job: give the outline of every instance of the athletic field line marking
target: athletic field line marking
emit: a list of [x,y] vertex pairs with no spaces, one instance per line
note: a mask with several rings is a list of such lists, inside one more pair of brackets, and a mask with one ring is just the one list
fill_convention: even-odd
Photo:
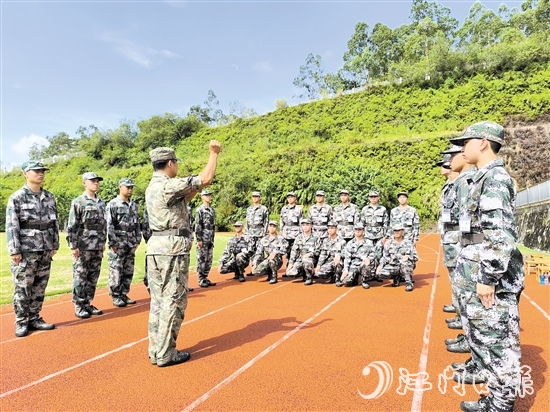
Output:
[[189,405],[182,412],[188,412],[193,410],[198,406],[210,398],[210,396],[231,382],[248,369],[253,366],[256,362],[264,357],[282,343],[287,340],[305,326],[310,323],[356,288],[352,288],[338,297],[314,315],[293,329],[280,339],[268,347],[253,358],[248,362],[219,383]]
[[550,315],[545,312],[538,304],[523,292],[522,291],[522,296],[524,296],[537,310],[541,312],[546,319],[550,321]]
[[426,371],[430,338],[432,316],[436,289],[440,257],[441,246],[438,247],[438,258],[434,272],[433,282],[432,287],[429,306],[426,321],[423,338],[423,343],[418,370],[419,380],[417,378],[411,408],[411,412],[420,412],[422,403],[424,378]]
[[[22,386],[0,394],[0,399],[20,391],[39,384],[85,365],[108,356],[129,348],[143,342],[148,340],[148,336],[136,341],[126,344],[114,349],[62,370],[51,374]],[[242,300],[215,310],[183,323],[185,325],[194,322],[221,311],[237,305],[285,286],[294,282],[286,282],[274,288],[271,288],[263,292],[248,297]]]

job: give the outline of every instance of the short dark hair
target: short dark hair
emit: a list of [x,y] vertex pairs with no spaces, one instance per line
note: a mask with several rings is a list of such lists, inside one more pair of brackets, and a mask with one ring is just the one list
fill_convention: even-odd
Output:
[[157,160],[159,161],[155,161],[152,163],[154,172],[155,171],[160,171],[165,169],[167,165],[170,160]]
[[495,154],[498,154],[502,145],[500,143],[490,140],[489,139],[489,143],[492,150]]

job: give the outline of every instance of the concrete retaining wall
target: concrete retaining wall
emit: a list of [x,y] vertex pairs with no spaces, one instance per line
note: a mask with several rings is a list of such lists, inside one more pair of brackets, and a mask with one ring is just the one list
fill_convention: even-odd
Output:
[[518,227],[519,242],[530,248],[545,251],[550,251],[550,202],[528,205],[516,208],[516,220]]

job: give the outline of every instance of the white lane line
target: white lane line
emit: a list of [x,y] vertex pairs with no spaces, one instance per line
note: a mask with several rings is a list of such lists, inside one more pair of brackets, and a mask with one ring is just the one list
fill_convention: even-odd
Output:
[[422,403],[424,378],[426,375],[426,369],[428,358],[428,354],[430,338],[432,316],[434,303],[440,259],[439,260],[441,248],[440,246],[437,251],[438,255],[438,258],[435,269],[434,274],[430,300],[424,332],[423,339],[423,343],[418,370],[418,378],[416,381],[415,389],[412,402],[411,412],[420,412]]
[[[90,363],[129,348],[135,345],[148,340],[148,336],[136,341],[126,344],[75,365],[49,375],[25,385],[0,394],[0,399],[20,391],[36,385]],[[287,285],[294,282],[285,282],[280,285],[244,299],[213,311],[183,323],[185,325],[199,320],[252,299],[256,297],[260,296]]]
[[522,291],[522,296],[524,296],[535,308],[541,312],[546,319],[550,321],[550,315],[545,312],[538,304],[523,292]]
[[326,306],[317,313],[299,325],[273,344],[264,350],[240,368],[219,383],[189,405],[182,412],[189,412],[210,398],[210,396],[231,382],[248,369],[253,366],[256,362],[264,357],[282,343],[290,338],[290,337],[323,313],[356,288],[352,288],[341,295]]

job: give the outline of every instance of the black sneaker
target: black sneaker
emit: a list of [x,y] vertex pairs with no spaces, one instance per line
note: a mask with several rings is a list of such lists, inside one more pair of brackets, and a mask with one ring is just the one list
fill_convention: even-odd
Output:
[[452,322],[447,324],[448,329],[461,330],[463,329],[462,324],[459,318],[457,318]]
[[414,288],[413,284],[411,283],[407,283],[405,289],[406,292],[411,292]]
[[55,326],[54,324],[50,324],[45,322],[42,317],[41,317],[28,322],[28,329],[31,330],[52,330],[56,327]]
[[15,335],[17,337],[23,337],[27,336],[29,331],[28,328],[28,324],[26,321],[22,321],[20,322],[16,322]]
[[92,317],[91,316],[91,315],[86,308],[82,307],[79,307],[75,309],[75,316],[78,318],[84,319]]
[[463,363],[457,362],[453,362],[451,365],[451,367],[454,371],[461,372],[467,369],[470,365],[475,364],[473,360],[474,359],[470,357]]
[[466,412],[490,412],[494,410],[491,407],[491,402],[489,398],[485,395],[481,395],[481,398],[477,401],[462,401],[460,404],[461,411]]
[[454,339],[445,339],[444,343],[447,345],[455,344],[462,340],[466,339],[465,335],[463,334],[458,334],[456,338]]
[[157,366],[160,367],[165,367],[180,364],[185,362],[189,360],[191,356],[189,352],[182,351],[178,351],[175,357],[171,360],[165,363],[161,364],[157,362]]
[[122,297],[123,301],[127,304],[135,304],[138,303],[134,300],[130,298],[126,295],[123,295]]
[[343,285],[343,284],[339,279],[338,282],[337,280],[335,284],[336,286],[337,287],[342,287]]
[[216,286],[216,283],[212,282],[208,279],[206,279],[206,281],[208,284],[208,286]]
[[367,282],[363,282],[362,285],[363,288],[365,289],[369,289],[370,287],[370,286]]
[[209,286],[209,285],[206,279],[203,279],[199,281],[199,286],[202,288],[208,288]]
[[245,277],[242,275],[240,275],[238,279],[240,283],[241,282],[245,282]]
[[394,287],[398,287],[400,284],[400,280],[395,278],[394,277],[393,282],[391,286]]
[[311,285],[313,284],[313,280],[311,278],[307,278],[304,283],[304,285]]
[[445,304],[443,308],[443,312],[448,313],[456,313],[456,308],[451,304]]
[[86,306],[85,309],[90,315],[101,315],[104,313],[93,305],[88,305],[90,306]]
[[121,298],[123,297],[113,297],[113,305],[117,307],[124,307],[128,304]]

